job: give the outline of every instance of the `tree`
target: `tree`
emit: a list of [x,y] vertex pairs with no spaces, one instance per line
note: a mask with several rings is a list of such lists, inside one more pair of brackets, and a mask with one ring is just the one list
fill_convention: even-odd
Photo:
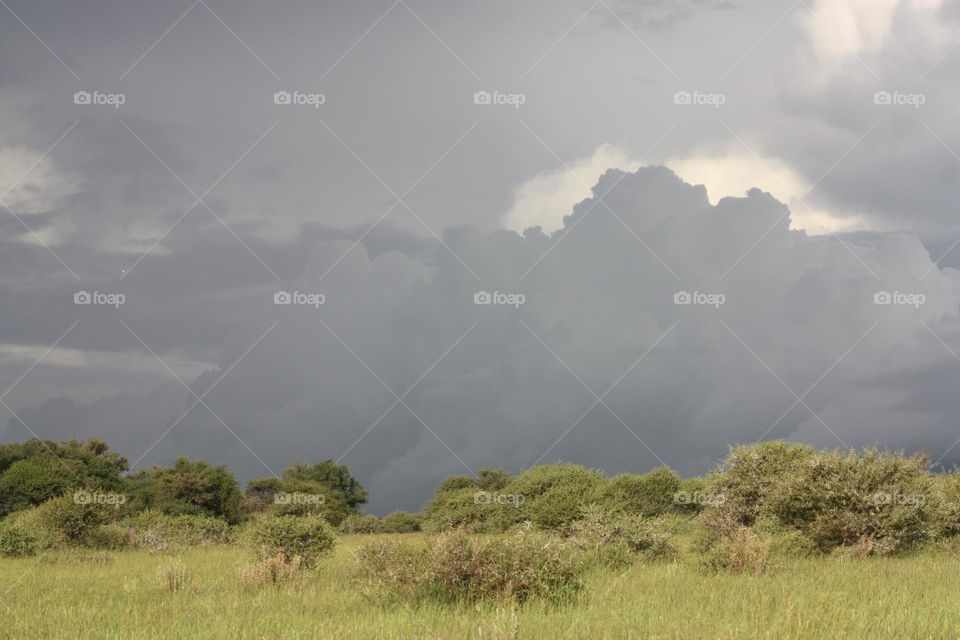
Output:
[[157,466],[141,471],[128,477],[127,482],[131,497],[131,510],[136,511],[149,508],[157,509],[170,515],[196,514],[220,517],[233,524],[240,520],[240,506],[241,496],[238,484],[232,473],[223,465],[214,466],[201,459],[192,461],[186,457],[179,457],[170,468]]
[[118,490],[123,486],[120,474],[128,468],[127,460],[109,448],[103,440],[91,439],[84,442],[70,440],[60,443],[50,440],[31,439],[25,442],[0,445],[0,515],[40,504],[71,489],[95,489]]
[[277,515],[303,515],[323,514],[332,525],[337,526],[369,499],[367,492],[351,474],[345,465],[338,465],[330,459],[313,464],[302,461],[294,462],[284,470],[280,478],[260,478],[249,481],[244,499],[246,508],[253,512],[268,510]]

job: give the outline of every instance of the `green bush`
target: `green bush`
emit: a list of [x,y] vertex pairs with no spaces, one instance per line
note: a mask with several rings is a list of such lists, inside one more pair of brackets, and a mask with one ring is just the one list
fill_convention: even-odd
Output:
[[571,596],[580,589],[581,562],[577,551],[560,539],[522,532],[507,537],[478,539],[470,537],[460,529],[442,534],[427,546],[400,542],[384,541],[361,546],[357,553],[359,580],[369,588],[413,601],[432,600],[448,603],[470,601],[486,598],[508,599],[520,602],[532,599],[559,601]]
[[590,558],[601,564],[610,565],[623,565],[637,557],[647,560],[665,560],[677,558],[679,552],[677,546],[671,541],[671,534],[661,522],[635,515],[617,512],[611,513],[599,505],[591,505],[583,509],[582,517],[572,524],[570,541],[578,548],[586,552]]
[[[870,450],[858,454],[830,451],[818,452],[805,445],[774,442],[733,449],[718,471],[708,476],[707,495],[723,496],[723,500],[708,506],[699,517],[706,526],[725,536],[757,523],[772,522],[778,528],[800,532],[814,542],[819,550],[826,551],[839,547],[859,546],[875,553],[912,547],[926,540],[937,530],[935,481],[928,471],[928,460],[922,456],[905,457],[901,454]],[[949,528],[950,514],[941,517],[941,528]]]
[[423,528],[436,532],[458,528],[462,528],[472,533],[490,533],[503,532],[524,519],[523,503],[517,494],[483,491],[473,487],[438,492],[424,509],[425,517]]
[[726,571],[736,574],[746,573],[758,576],[767,570],[772,548],[773,540],[769,535],[758,533],[748,527],[742,527],[717,540],[719,541],[707,551],[702,561],[702,566],[715,571]]
[[232,533],[228,524],[222,519],[204,515],[182,515],[172,516],[156,510],[146,510],[125,519],[122,522],[135,546],[150,548],[172,545],[190,545],[223,544],[232,541]]
[[9,518],[0,523],[0,555],[11,557],[18,557],[31,556],[36,553],[38,542],[32,533],[21,525]]
[[339,531],[345,534],[378,534],[384,532],[384,528],[383,521],[378,517],[374,515],[353,514],[349,516],[340,524]]
[[675,496],[681,487],[681,480],[674,472],[662,466],[644,475],[628,474],[618,475],[606,481],[597,493],[596,502],[611,511],[620,511],[624,513],[647,516],[659,515],[673,510]]
[[270,516],[262,517],[249,524],[246,531],[246,541],[262,559],[280,554],[288,561],[299,556],[304,566],[308,567],[312,565],[322,556],[332,550],[335,540],[333,531],[328,521],[322,516]]
[[89,546],[91,534],[95,529],[109,521],[116,514],[116,508],[101,504],[88,504],[77,500],[74,492],[68,492],[32,509],[35,513],[25,518],[39,531],[38,540],[42,540],[46,546],[74,545]]
[[389,514],[382,519],[382,528],[384,533],[411,533],[421,531],[422,518],[418,515],[402,511],[396,511]]
[[588,504],[604,481],[602,472],[567,463],[559,463],[533,467],[514,478],[502,491],[504,495],[517,496],[517,502],[520,506],[514,522],[529,520],[542,529],[563,531],[580,516],[582,508]]
[[126,547],[132,543],[127,529],[116,523],[108,523],[94,528],[88,533],[85,545],[97,549],[114,550]]

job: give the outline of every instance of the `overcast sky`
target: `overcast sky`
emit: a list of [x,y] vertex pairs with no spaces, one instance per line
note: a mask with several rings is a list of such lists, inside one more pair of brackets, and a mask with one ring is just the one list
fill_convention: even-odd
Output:
[[270,2],[210,0],[85,2],[1,0],[0,13],[0,439],[104,437],[139,468],[189,455],[229,465],[242,480],[279,472],[295,458],[346,463],[371,493],[370,512],[418,509],[445,475],[566,460],[617,472],[642,472],[664,463],[684,474],[704,473],[735,443],[781,437],[841,448],[872,445],[925,451],[942,466],[960,461],[960,271],[960,120],[960,2],[933,0],[706,0]]

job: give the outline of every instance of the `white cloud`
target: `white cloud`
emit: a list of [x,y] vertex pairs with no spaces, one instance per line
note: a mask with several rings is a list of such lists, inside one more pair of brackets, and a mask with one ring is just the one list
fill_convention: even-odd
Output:
[[602,144],[588,157],[577,160],[569,168],[563,167],[542,173],[526,181],[515,190],[513,204],[509,212],[503,216],[502,223],[505,228],[521,232],[530,227],[541,226],[546,233],[563,227],[563,217],[569,214],[575,204],[591,196],[591,188],[607,169],[617,168],[632,172],[640,166],[640,162],[632,159],[627,151],[615,145]]

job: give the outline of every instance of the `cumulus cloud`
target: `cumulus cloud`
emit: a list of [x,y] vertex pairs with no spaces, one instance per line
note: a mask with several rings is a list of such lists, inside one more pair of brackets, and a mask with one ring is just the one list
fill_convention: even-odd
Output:
[[[278,471],[294,458],[342,458],[372,491],[372,511],[419,507],[443,476],[498,464],[513,470],[562,458],[615,471],[642,471],[664,463],[686,473],[704,472],[734,443],[774,437],[798,438],[829,446],[886,445],[929,450],[935,459],[950,448],[960,410],[953,390],[960,379],[960,363],[948,350],[960,351],[960,272],[935,267],[922,243],[910,235],[891,235],[869,245],[791,230],[788,207],[760,190],[710,203],[705,187],[688,184],[664,167],[606,171],[554,234],[450,228],[428,251],[386,226],[373,247],[341,234],[319,234],[304,253],[296,276],[276,284],[234,285],[226,297],[219,281],[198,282],[186,293],[169,286],[162,305],[147,301],[118,310],[93,310],[61,345],[100,344],[144,353],[118,320],[125,320],[163,359],[184,346],[170,326],[202,312],[208,326],[233,327],[217,344],[216,366],[198,376],[181,375],[214,413],[200,405],[158,362],[152,390],[79,402],[63,398],[25,407],[20,416],[38,432],[49,437],[100,435],[118,446],[142,466],[186,453],[228,463],[244,478]],[[180,245],[168,255],[150,256],[130,277],[130,291],[148,299],[150,281],[177,263],[203,264],[208,229],[192,244]],[[276,289],[325,294],[323,306],[273,305]],[[523,305],[474,304],[477,291],[524,295]],[[251,256],[229,252],[215,258],[232,266],[247,263]],[[11,419],[4,438],[21,438],[23,426]],[[207,296],[232,300],[221,309],[201,302]],[[680,292],[691,293],[692,304],[675,304]],[[892,303],[877,304],[874,296],[887,291]]]

